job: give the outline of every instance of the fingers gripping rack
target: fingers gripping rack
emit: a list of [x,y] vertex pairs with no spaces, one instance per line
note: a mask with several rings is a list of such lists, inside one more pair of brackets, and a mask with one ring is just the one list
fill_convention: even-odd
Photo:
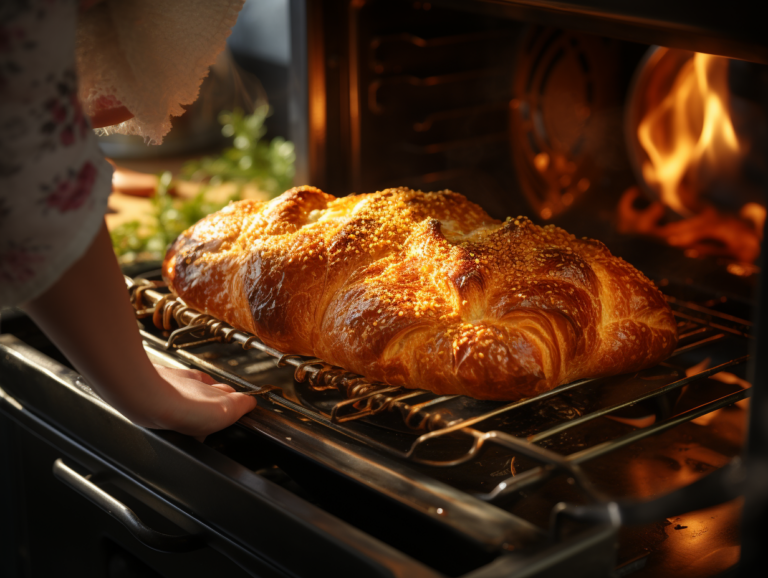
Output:
[[189,349],[212,342],[239,343],[244,350],[254,349],[264,352],[275,358],[277,367],[294,366],[296,380],[300,382],[308,381],[311,387],[318,389],[335,388],[361,399],[370,398],[381,392],[388,392],[398,388],[372,383],[362,377],[326,363],[318,359],[308,359],[304,356],[284,353],[265,344],[254,335],[235,328],[220,320],[189,307],[180,298],[157,291],[164,287],[164,283],[124,278],[138,319],[151,317],[156,328],[170,332],[164,345],[166,350]]

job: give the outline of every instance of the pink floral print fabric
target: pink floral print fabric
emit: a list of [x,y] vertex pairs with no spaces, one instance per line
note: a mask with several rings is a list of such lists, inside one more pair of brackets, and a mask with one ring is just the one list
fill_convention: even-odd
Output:
[[78,0],[1,0],[0,5],[0,307],[22,304],[42,294],[86,251],[102,224],[111,187],[112,168],[104,159],[77,97],[74,48],[78,8]]

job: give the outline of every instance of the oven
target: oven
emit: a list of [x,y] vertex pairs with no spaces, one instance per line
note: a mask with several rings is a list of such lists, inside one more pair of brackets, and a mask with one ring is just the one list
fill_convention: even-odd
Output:
[[[24,315],[4,311],[0,344],[0,503],[4,509],[0,552],[7,575],[195,576],[206,572],[229,576],[564,576],[746,576],[761,561],[768,492],[768,435],[766,421],[766,311],[759,253],[765,204],[768,41],[750,4],[683,6],[679,3],[479,1],[292,0],[289,122],[297,153],[297,183],[312,183],[337,196],[397,186],[461,192],[499,218],[521,214],[600,240],[658,283],[677,318],[680,344],[664,363],[638,373],[571,383],[542,395],[510,403],[485,402],[375,384],[321,361],[274,350],[244,332],[192,310],[166,293],[156,270],[126,270],[126,283],[149,355],[159,364],[200,368],[258,398],[258,408],[235,426],[199,442],[171,432],[150,431],[134,426],[102,402]],[[751,143],[734,166],[704,173],[707,196],[670,201],[644,165],[651,160],[639,125],[664,103],[694,51],[737,59],[714,61],[739,112],[734,132]],[[710,222],[695,219],[707,211],[690,209],[697,201],[709,207]],[[72,304],[88,315],[88,302]]]

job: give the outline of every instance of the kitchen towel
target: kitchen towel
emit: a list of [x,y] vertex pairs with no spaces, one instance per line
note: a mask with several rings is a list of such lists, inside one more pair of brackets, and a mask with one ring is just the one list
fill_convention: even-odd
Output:
[[134,115],[132,119],[103,130],[107,134],[118,133],[142,136],[147,143],[160,144],[171,127],[170,117],[183,114],[184,106],[195,102],[202,81],[223,48],[245,0],[104,0],[80,12],[77,33],[76,54],[80,99],[87,114],[92,115],[97,111],[124,106]]

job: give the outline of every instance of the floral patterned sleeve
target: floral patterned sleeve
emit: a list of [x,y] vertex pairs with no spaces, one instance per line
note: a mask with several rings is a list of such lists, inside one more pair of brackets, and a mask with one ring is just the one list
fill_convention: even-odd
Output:
[[32,300],[47,290],[88,248],[102,224],[111,187],[112,170],[100,151],[94,135],[77,99],[77,79],[75,69],[75,35],[78,12],[78,0],[1,0],[0,5],[0,306],[13,306]]

